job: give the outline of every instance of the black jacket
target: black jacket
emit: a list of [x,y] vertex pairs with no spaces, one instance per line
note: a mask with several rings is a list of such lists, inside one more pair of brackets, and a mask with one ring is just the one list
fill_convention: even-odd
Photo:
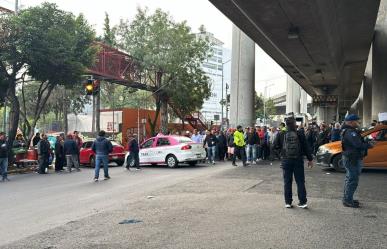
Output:
[[129,152],[138,153],[139,151],[139,145],[136,139],[133,139],[129,142],[128,147]]
[[8,148],[7,141],[5,140],[0,140],[0,158],[8,158]]
[[260,139],[257,133],[255,132],[251,133],[247,133],[246,142],[246,144],[251,145],[260,144]]
[[367,150],[372,147],[369,143],[365,142],[359,130],[355,129],[352,127],[347,125],[343,125],[342,130],[342,141],[343,155],[344,155],[353,159],[361,159],[367,154]]
[[218,143],[218,147],[224,148],[222,147],[227,147],[227,140],[225,135],[220,135],[217,137]]
[[203,145],[204,147],[207,143],[208,147],[213,147],[217,145],[218,141],[218,140],[215,135],[211,134],[207,135],[206,136],[206,137],[204,141],[203,140]]
[[75,155],[79,154],[78,146],[77,146],[76,142],[72,139],[66,139],[64,143],[64,154],[67,155]]
[[38,154],[41,155],[49,155],[50,151],[50,143],[46,140],[40,140],[38,144],[37,143],[38,149]]
[[[297,131],[298,139],[299,137],[300,147],[300,159],[302,159],[304,155],[305,156],[306,156],[309,161],[313,161],[313,157],[310,149],[309,148],[304,132]],[[276,138],[274,141],[274,150],[278,152],[279,153],[281,153],[283,148],[284,137],[286,133],[285,131],[281,131],[279,135],[278,134]]]
[[113,151],[113,147],[111,142],[107,139],[104,137],[99,137],[93,142],[92,146],[92,150],[98,155],[107,155]]
[[58,140],[55,144],[55,155],[58,157],[63,157],[64,155],[64,148],[63,144],[59,141]]

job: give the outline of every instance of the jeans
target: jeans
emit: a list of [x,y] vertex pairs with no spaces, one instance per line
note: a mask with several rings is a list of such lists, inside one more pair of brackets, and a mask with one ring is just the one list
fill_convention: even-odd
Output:
[[362,168],[363,164],[362,160],[358,159],[354,159],[343,155],[342,158],[343,160],[343,164],[346,170],[346,173],[344,187],[344,194],[343,201],[347,203],[353,203],[353,197],[356,190],[358,186],[359,178]]
[[237,155],[242,161],[244,166],[246,163],[246,154],[245,147],[243,147],[235,146],[234,154],[233,156],[232,163],[235,164],[236,162]]
[[101,163],[103,163],[104,171],[104,175],[105,177],[109,177],[108,169],[109,163],[109,159],[108,155],[96,155],[95,175],[95,178],[98,179],[99,177],[99,173],[101,165]]
[[5,179],[7,179],[7,174],[8,162],[8,158],[0,158],[0,172],[2,176],[3,181]]
[[79,165],[78,156],[77,154],[74,154],[70,155],[66,155],[66,163],[68,172],[72,172],[71,171],[73,165],[78,171],[79,169]]
[[306,204],[307,202],[305,183],[304,164],[303,159],[287,159],[282,161],[283,176],[284,182],[284,196],[286,204],[291,204],[293,200],[292,197],[292,188],[293,174],[295,179],[297,186],[298,199],[301,204]]
[[216,146],[211,146],[213,147],[208,147],[208,159],[210,162],[214,162],[215,160],[216,150]]
[[246,147],[247,161],[256,161],[257,157],[257,149],[256,145],[247,145]]
[[139,156],[139,152],[130,152],[127,160],[127,164],[126,168],[130,169],[129,168],[132,161],[133,159],[134,161],[134,167],[139,168],[140,166]]

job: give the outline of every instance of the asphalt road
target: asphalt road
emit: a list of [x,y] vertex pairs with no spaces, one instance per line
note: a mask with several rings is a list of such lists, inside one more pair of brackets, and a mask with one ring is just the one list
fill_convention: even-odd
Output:
[[295,208],[289,211],[283,207],[281,172],[278,162],[271,165],[265,163],[246,168],[240,167],[234,168],[228,163],[213,166],[187,167],[172,169],[161,167],[147,167],[140,171],[128,172],[120,167],[111,168],[111,180],[93,183],[93,169],[83,169],[81,173],[43,175],[31,174],[12,176],[10,183],[0,183],[0,248],[7,248],[368,248],[387,248],[387,171],[365,171],[361,177],[358,197],[363,204],[361,209],[342,208],[341,201],[343,174],[324,171],[318,168],[306,170],[308,195],[310,208],[306,210]]

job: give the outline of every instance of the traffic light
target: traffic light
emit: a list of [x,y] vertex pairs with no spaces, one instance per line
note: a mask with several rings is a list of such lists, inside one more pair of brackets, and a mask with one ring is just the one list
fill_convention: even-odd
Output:
[[86,95],[90,96],[91,95],[97,95],[99,93],[100,89],[100,85],[98,80],[88,79],[87,80],[86,84],[85,82],[85,87]]
[[92,79],[88,79],[85,85],[86,96],[87,95],[93,95],[94,89],[94,81]]

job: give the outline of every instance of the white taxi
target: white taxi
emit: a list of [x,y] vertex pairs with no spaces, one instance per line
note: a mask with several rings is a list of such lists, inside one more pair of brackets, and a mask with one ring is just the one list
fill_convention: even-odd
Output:
[[[191,166],[195,166],[198,162],[206,159],[206,152],[202,144],[193,142],[190,138],[181,136],[156,136],[158,137],[153,137],[143,142],[140,146],[139,159],[140,157],[140,165],[158,165],[165,164],[169,167],[173,168],[178,166],[179,163],[187,163]],[[128,159],[130,152],[126,155],[125,162],[128,163],[130,167],[133,167],[135,163],[133,158],[129,157],[129,162]]]

